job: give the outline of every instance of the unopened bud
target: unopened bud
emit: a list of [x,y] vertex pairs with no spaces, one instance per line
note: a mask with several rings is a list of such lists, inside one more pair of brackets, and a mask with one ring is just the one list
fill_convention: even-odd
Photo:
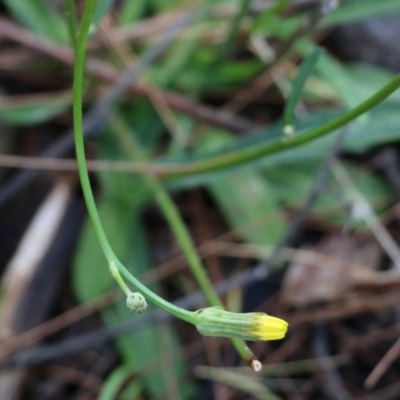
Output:
[[141,294],[137,292],[132,292],[130,293],[129,293],[126,300],[126,304],[129,310],[135,313],[142,313],[146,310],[147,306],[147,303],[145,297]]
[[212,307],[201,310],[199,310],[196,325],[199,332],[206,336],[237,338],[252,341],[262,341],[282,339],[286,334],[288,327],[288,323],[283,320],[260,312],[248,313],[235,313],[226,311],[219,307]]

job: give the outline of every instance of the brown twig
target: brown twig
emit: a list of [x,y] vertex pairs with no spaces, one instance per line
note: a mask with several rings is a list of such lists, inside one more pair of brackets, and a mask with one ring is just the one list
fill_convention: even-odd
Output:
[[367,389],[371,389],[375,386],[382,376],[392,364],[398,357],[400,353],[400,337],[392,346],[382,359],[379,362],[375,367],[367,378],[364,383],[364,387]]

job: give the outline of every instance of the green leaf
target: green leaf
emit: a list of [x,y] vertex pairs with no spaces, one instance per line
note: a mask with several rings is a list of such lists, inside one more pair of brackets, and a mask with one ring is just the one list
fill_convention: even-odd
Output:
[[[195,370],[195,374],[197,377],[223,383],[224,385],[232,387],[248,395],[246,397],[250,396],[249,398],[260,400],[283,400],[273,393],[263,381],[254,376],[250,376],[234,370],[228,370],[221,368],[202,366],[198,366]],[[293,380],[291,380],[292,384]]]
[[284,110],[284,126],[291,126],[294,115],[295,108],[297,104],[300,99],[303,87],[315,64],[318,60],[321,54],[322,50],[318,48],[312,52],[308,55],[301,65],[300,69],[296,77],[293,82],[292,89],[288,100]]
[[[92,225],[89,220],[85,225],[74,261],[73,272],[73,280],[75,291],[80,302],[85,303],[108,291],[116,285],[110,273],[106,259],[103,253]],[[112,198],[107,196],[100,199],[97,205],[100,218],[108,237],[111,246],[116,254],[122,257],[122,262],[126,257],[126,236],[130,232],[133,218],[136,213],[134,209],[129,209],[124,207]]]
[[[130,271],[138,277],[151,268],[149,249],[147,245],[145,232],[140,220],[143,205],[149,200],[149,193],[140,177],[129,174],[119,174],[103,171],[99,175],[104,193],[98,204],[99,214],[111,246],[117,256]],[[140,376],[144,387],[153,396],[161,396],[168,386],[178,387],[178,377],[183,368],[182,360],[166,363],[163,358],[166,354],[164,345],[160,344],[160,338],[166,337],[167,345],[172,355],[176,355],[180,352],[178,342],[171,328],[167,325],[150,325],[132,334],[123,334],[115,340],[120,353],[123,365]],[[74,283],[77,294],[82,301],[87,301],[116,286],[108,270],[106,261],[103,255],[91,224],[86,227],[74,267]],[[131,123],[147,148],[152,148],[163,131],[163,126],[155,115],[152,107],[139,105],[139,107],[126,109],[124,114],[129,114]],[[133,318],[132,314],[126,307],[124,299],[103,311],[103,318],[110,326]],[[120,149],[115,138],[108,134],[103,134],[99,140],[101,157],[112,159],[121,159]],[[142,366],[152,364],[151,373],[142,370]],[[168,374],[161,368],[168,363]],[[157,285],[153,285],[152,290],[157,291]],[[164,334],[160,334],[160,328]]]
[[[208,28],[207,23],[201,24],[206,16],[206,12],[212,2],[211,0],[205,0],[198,5],[195,16],[197,30],[189,36],[186,36],[172,47],[169,53],[169,55],[161,69],[159,74],[154,75],[154,79],[159,85],[164,87],[172,84],[176,78],[180,76],[195,55],[199,51],[201,34]],[[152,1],[157,4],[159,9],[167,6],[168,1],[162,0],[160,1]]]
[[136,21],[140,19],[143,15],[145,11],[147,6],[146,2],[142,1],[127,1],[121,6],[121,10],[118,16],[118,20],[120,25],[127,25]]
[[[286,229],[286,222],[284,216],[280,211],[278,201],[273,189],[269,184],[268,180],[260,174],[254,171],[245,171],[227,175],[222,178],[216,179],[209,183],[207,187],[224,215],[231,228],[239,231],[246,241],[253,244],[268,244],[272,245],[278,243],[282,238]],[[211,148],[232,141],[231,137],[224,133],[213,130],[202,139],[201,148]]]
[[71,97],[70,93],[62,93],[60,94],[42,96],[31,96],[22,102],[16,101],[7,102],[6,105],[2,105],[0,101],[0,121],[1,121],[9,125],[20,126],[31,126],[43,123],[66,111],[70,107],[71,101]]
[[[122,387],[132,376],[133,372],[131,367],[123,364],[112,371],[103,384],[102,389],[98,397],[98,400],[115,400],[120,392]],[[124,393],[119,399],[124,400],[128,400],[129,399],[125,396],[128,395],[130,400],[135,399],[143,391],[143,387],[138,380],[135,380],[129,384],[128,388],[125,388]]]
[[[329,85],[335,90],[338,96],[343,102],[346,107],[350,109],[361,103],[366,98],[357,90],[360,82],[354,82],[349,75],[345,66],[344,66],[335,60],[326,52],[322,52],[315,67],[317,74]],[[311,41],[306,39],[298,41],[296,47],[304,56],[309,57],[315,52],[317,48]]]
[[[130,207],[122,201],[116,201],[115,195],[102,198],[98,208],[100,216],[110,243],[115,253],[124,264],[135,276],[139,276],[150,268],[149,254],[144,231],[139,220],[139,210],[136,206]],[[165,349],[160,343],[159,326],[150,325],[132,334],[125,334],[118,337],[116,343],[122,358],[123,364],[140,373],[140,367],[149,363],[154,363],[152,373],[145,373],[141,375],[145,386],[153,396],[162,394],[170,382],[166,382],[161,368],[163,358],[166,354]],[[87,224],[75,259],[73,271],[73,281],[75,290],[80,301],[86,302],[104,293],[116,285],[113,280],[91,224]],[[103,317],[110,326],[133,318],[126,306],[124,299],[103,311]],[[174,355],[180,352],[177,340],[170,327],[164,326],[164,330],[169,351]],[[182,361],[177,361],[169,365],[168,375],[174,385],[178,385],[178,377],[183,367]]]
[[173,9],[177,9],[185,6],[186,0],[151,0],[151,4],[156,12],[156,13],[160,13]]
[[69,37],[65,19],[53,9],[51,7],[51,3],[45,0],[4,0],[4,3],[12,15],[23,24],[37,33],[52,41],[64,44],[68,44]]
[[323,25],[327,25],[348,23],[386,15],[392,15],[400,12],[400,2],[397,0],[378,0],[380,1],[372,0],[351,0],[344,2],[340,2],[340,6],[325,17],[322,22]]
[[96,25],[98,24],[111,8],[114,2],[114,0],[100,0],[98,3],[95,13],[93,17],[93,24]]
[[[358,64],[353,63],[345,65],[346,71],[349,78],[353,83],[360,97],[364,99],[371,96],[389,81],[394,78],[396,74],[385,69],[375,66],[364,64]],[[400,90],[396,90],[385,102],[386,104],[391,103],[395,103],[400,104]]]

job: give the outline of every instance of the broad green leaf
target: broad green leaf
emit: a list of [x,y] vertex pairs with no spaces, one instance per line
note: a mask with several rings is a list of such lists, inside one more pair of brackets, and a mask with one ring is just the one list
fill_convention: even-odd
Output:
[[[286,229],[286,222],[284,216],[280,211],[278,201],[273,189],[269,184],[268,179],[254,171],[245,171],[227,175],[222,178],[214,180],[207,185],[207,189],[209,190],[232,229],[239,231],[246,241],[253,244],[268,244],[272,245],[278,243],[284,234]],[[232,139],[227,135],[218,131],[213,130],[204,138],[201,147],[204,148],[212,148],[231,141]]]
[[[132,373],[135,373],[139,375],[143,384],[152,396],[160,396],[165,392],[170,384],[178,386],[178,377],[183,373],[183,364],[179,361],[166,363],[163,358],[167,357],[179,356],[179,345],[173,332],[170,326],[166,325],[164,328],[166,334],[163,339],[168,342],[166,345],[170,353],[167,352],[161,340],[160,326],[151,325],[131,333],[123,334],[116,338],[115,342],[123,361],[123,365],[131,369]],[[125,301],[121,301],[103,312],[103,316],[109,326],[134,318],[133,314],[126,308]],[[173,383],[167,381],[166,376],[172,376]],[[168,366],[168,374],[163,369],[167,363]]]
[[[83,303],[87,302],[106,292],[117,285],[111,276],[106,259],[103,253],[94,230],[90,221],[88,219],[79,242],[78,250],[74,261],[73,276],[74,288],[79,300]],[[98,202],[97,206],[99,215],[111,246],[116,254],[120,256],[122,262],[126,262],[127,257],[126,250],[127,252],[126,236],[130,234],[133,220],[136,215],[136,210],[125,207],[110,197],[103,197]]]
[[[128,269],[137,277],[150,268],[148,248],[146,244],[144,231],[140,224],[138,210],[135,206],[130,208],[123,203],[115,201],[115,197],[109,198],[105,197],[99,205],[99,213],[110,243],[115,253]],[[104,293],[111,288],[116,286],[110,273],[91,224],[87,223],[74,264],[73,279],[75,290],[80,301],[86,302]],[[145,386],[154,395],[159,395],[165,391],[168,383],[165,381],[163,372],[160,367],[163,354],[163,350],[159,343],[158,326],[150,325],[132,334],[126,334],[119,336],[116,340],[116,344],[120,352],[124,365],[128,366],[140,373],[140,366],[147,363],[154,362],[154,370],[150,373],[141,375]],[[125,305],[125,300],[122,300],[104,310],[103,315],[108,324],[113,325],[133,318],[132,314]],[[169,344],[169,348],[173,354],[179,353],[179,347],[176,339],[170,327],[166,327]],[[182,367],[182,363],[178,361],[172,365],[168,375],[177,382],[178,373]]]
[[[361,98],[365,99],[371,96],[388,82],[395,77],[396,74],[386,69],[370,65],[358,63],[359,64],[353,63],[344,66],[350,79],[353,81]],[[395,103],[400,104],[400,90],[396,90],[384,103]]]

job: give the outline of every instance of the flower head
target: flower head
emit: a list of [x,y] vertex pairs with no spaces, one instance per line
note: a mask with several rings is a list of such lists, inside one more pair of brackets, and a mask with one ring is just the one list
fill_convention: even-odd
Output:
[[238,338],[245,340],[256,341],[275,340],[282,339],[286,334],[288,327],[288,323],[283,320],[260,312],[248,313],[235,313],[226,311],[219,307],[211,307],[198,311],[196,325],[199,332],[206,336]]

